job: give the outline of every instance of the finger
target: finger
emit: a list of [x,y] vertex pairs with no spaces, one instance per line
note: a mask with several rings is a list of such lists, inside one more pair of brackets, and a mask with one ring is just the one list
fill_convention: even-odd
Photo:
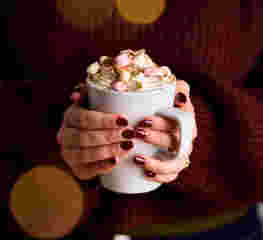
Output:
[[[149,128],[153,130],[164,131],[170,131],[175,129],[178,128],[178,123],[174,120],[159,116],[149,116],[147,117],[146,117],[136,125],[138,126],[136,127]],[[182,110],[188,112],[192,112],[195,118],[195,116],[194,109],[192,104],[191,103],[187,103],[182,107],[179,108]],[[195,120],[195,125],[193,129],[193,137],[195,138],[197,135],[197,129],[196,122]]]
[[186,100],[187,101],[183,102],[179,100],[178,101],[178,97],[180,99],[181,94],[180,92],[176,95],[175,100],[175,107],[179,108],[183,111],[187,112],[191,112],[191,113],[195,114],[195,110],[190,98],[191,97],[188,97],[187,95]]
[[190,95],[190,86],[186,81],[182,80],[177,80],[176,83],[176,92],[181,92],[185,94],[185,95],[189,97]]
[[187,83],[183,80],[178,80],[176,83],[176,91],[175,102],[174,102],[176,106],[180,107],[184,105],[184,104],[190,100],[190,87],[188,83]]
[[75,103],[76,104],[79,102],[81,97],[80,92],[75,91],[73,92],[72,93],[70,97],[71,101]]
[[190,94],[190,88],[189,84],[182,80],[178,80],[176,83],[176,91],[175,102],[174,100],[175,107],[179,107],[181,110],[194,113],[194,107],[191,101]]
[[159,131],[154,130],[145,128],[135,128],[135,135],[136,137],[141,139],[145,142],[150,143],[157,146],[168,148],[177,149],[177,148],[179,145],[179,130],[173,130],[173,133],[169,132]]
[[81,180],[87,180],[92,178],[98,175],[105,174],[111,172],[114,167],[116,167],[119,162],[119,158],[118,157],[114,157],[114,158],[107,159],[100,161],[95,162],[86,164],[78,163],[75,161],[68,161],[67,164],[71,167],[73,174],[79,178]]
[[177,173],[171,174],[157,174],[155,175],[151,173],[153,172],[147,172],[146,170],[145,174],[145,178],[152,181],[162,183],[168,183],[174,181],[178,176],[178,174]]
[[125,141],[120,143],[96,147],[84,148],[81,149],[79,148],[74,149],[64,148],[63,155],[64,155],[64,159],[74,159],[74,161],[81,163],[87,163],[94,162],[105,159],[109,159],[115,156],[123,156],[127,154],[134,146],[133,142],[131,141]]
[[135,163],[143,167],[145,171],[150,171],[156,174],[173,174],[181,172],[184,169],[188,166],[190,162],[188,157],[184,156],[175,160],[168,160],[166,161],[160,160],[154,157],[151,157],[143,155],[137,155],[135,158]]
[[135,137],[135,132],[133,129],[127,128],[122,129],[122,128],[117,129],[97,130],[81,130],[74,128],[65,128],[64,133],[64,146],[67,148],[71,147],[72,148],[84,148],[98,146],[107,145],[115,143],[119,143],[133,138]]
[[61,126],[57,134],[56,139],[58,144],[61,145],[63,144],[64,132],[64,127],[65,129],[64,122],[62,122]]
[[68,127],[76,128],[81,129],[87,129],[91,130],[100,129],[110,129],[123,127],[127,127],[128,125],[128,121],[126,116],[121,114],[113,114],[87,110],[75,104],[74,104],[65,112],[64,117],[65,125]]
[[178,128],[178,124],[175,120],[169,119],[165,117],[159,116],[147,116],[149,117],[145,117],[142,121],[138,123],[137,127],[148,128],[153,130],[162,131],[170,131],[175,129]]

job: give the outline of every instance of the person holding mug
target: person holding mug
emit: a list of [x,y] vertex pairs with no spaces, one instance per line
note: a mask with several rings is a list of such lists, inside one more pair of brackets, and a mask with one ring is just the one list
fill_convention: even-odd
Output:
[[[139,122],[137,126],[133,129],[129,126],[129,119],[124,115],[99,112],[80,107],[81,96],[75,91],[72,95],[73,104],[66,110],[64,117],[64,122],[58,134],[58,142],[62,145],[61,152],[64,160],[71,168],[74,174],[81,180],[88,180],[100,175],[110,173],[120,162],[120,158],[128,154],[134,148],[133,138],[138,138],[142,140],[146,143],[170,149],[176,148],[178,144],[179,130],[177,129],[176,134],[171,135],[171,130],[175,129],[175,122],[159,116],[149,116]],[[136,165],[143,169],[145,174],[145,178],[160,183],[168,183],[175,180],[183,169],[189,166],[190,162],[189,157],[192,151],[192,143],[183,161],[161,161],[151,156],[138,155],[133,158]],[[175,106],[183,111],[195,114],[194,109],[190,97],[190,87],[184,80],[178,80],[176,88],[177,94],[175,97]],[[197,128],[195,123],[193,130],[191,142],[195,140],[197,136]]]

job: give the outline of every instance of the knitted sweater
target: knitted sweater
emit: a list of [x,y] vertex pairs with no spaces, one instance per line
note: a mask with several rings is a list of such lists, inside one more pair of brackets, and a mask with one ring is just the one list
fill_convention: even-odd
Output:
[[[104,231],[114,229],[119,232],[128,232],[138,226],[151,226],[148,224],[171,224],[176,228],[180,221],[189,223],[196,216],[215,216],[238,210],[235,215],[239,215],[240,207],[245,209],[248,204],[263,201],[263,196],[260,185],[263,180],[263,153],[262,149],[263,137],[262,92],[244,88],[246,78],[250,83],[257,80],[249,78],[249,73],[254,65],[257,57],[263,48],[263,35],[261,30],[263,19],[263,11],[262,0],[230,0],[225,3],[205,0],[195,1],[186,0],[184,1],[168,1],[165,13],[158,21],[148,26],[136,26],[125,22],[114,12],[111,20],[105,22],[103,26],[94,30],[81,31],[64,22],[60,14],[56,14],[56,25],[51,20],[51,16],[55,16],[53,1],[48,1],[48,8],[38,1],[36,9],[42,8],[41,12],[34,12],[22,6],[17,6],[17,15],[10,18],[10,27],[9,38],[14,41],[17,48],[23,49],[24,53],[23,63],[31,66],[33,79],[40,78],[30,82],[38,108],[31,106],[42,116],[49,113],[53,127],[46,131],[40,116],[38,122],[30,127],[43,134],[43,140],[54,138],[60,123],[61,117],[56,118],[67,104],[70,88],[74,86],[78,80],[84,77],[84,70],[87,65],[102,55],[113,55],[121,49],[129,48],[134,49],[146,48],[157,62],[170,66],[177,77],[185,80],[190,84],[192,99],[196,112],[198,132],[198,139],[191,156],[192,166],[180,174],[180,179],[152,194],[131,196],[108,194],[102,195],[104,199],[98,200],[100,193],[87,187],[87,195],[90,199],[87,208],[87,213],[83,220],[84,225],[88,222],[93,208],[101,206],[105,198],[109,199],[108,214],[105,218],[107,225]],[[33,151],[30,147],[31,141],[23,142],[25,152]],[[47,146],[56,150],[54,139]],[[52,84],[52,90],[46,100],[46,94]],[[15,82],[6,82],[7,86],[13,87]],[[179,200],[183,191],[183,203]],[[36,154],[44,150],[35,149]],[[58,114],[58,106],[63,106]],[[258,72],[263,67],[258,65]],[[41,80],[41,73],[45,76]]]

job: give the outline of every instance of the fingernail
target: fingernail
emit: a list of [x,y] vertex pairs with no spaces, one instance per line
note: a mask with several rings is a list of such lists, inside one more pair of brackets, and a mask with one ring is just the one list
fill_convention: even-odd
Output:
[[71,98],[70,96],[71,101],[75,102],[79,101],[81,97],[79,92],[74,91],[71,96]]
[[136,128],[135,131],[135,136],[139,138],[144,138],[148,135],[146,131],[142,128]]
[[121,127],[129,126],[128,125],[128,120],[122,117],[120,117],[116,120],[116,124]]
[[151,171],[145,171],[145,175],[148,177],[155,177],[156,175],[157,174]]
[[180,107],[182,106],[180,105],[175,103],[174,106],[175,107],[181,108]]
[[145,158],[141,156],[137,156],[134,158],[134,162],[139,165],[144,165]]
[[117,161],[115,157],[114,157],[107,159],[111,164],[115,165]]
[[131,139],[135,137],[135,131],[131,129],[127,129],[122,132],[122,137],[129,139]]
[[195,147],[197,145],[199,140],[197,136],[192,142],[192,143]]
[[132,141],[124,141],[126,142],[122,142],[121,141],[120,146],[123,150],[128,150],[132,149],[134,145]]
[[168,147],[168,152],[173,152],[177,149],[171,148],[173,147]]
[[139,121],[139,126],[142,127],[150,127],[148,128],[152,127],[152,120],[144,120],[140,122]]
[[175,98],[178,102],[182,103],[186,103],[187,100],[186,95],[180,92],[176,94]]

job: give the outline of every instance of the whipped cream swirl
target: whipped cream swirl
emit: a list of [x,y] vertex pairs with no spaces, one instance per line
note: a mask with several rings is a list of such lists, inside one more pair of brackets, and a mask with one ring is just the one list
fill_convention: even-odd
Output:
[[118,91],[142,91],[148,89],[153,89],[161,87],[167,84],[176,84],[176,77],[171,73],[170,69],[166,66],[159,66],[155,63],[151,59],[144,49],[136,51],[128,49],[120,52],[117,56],[113,58],[106,56],[101,56],[99,62],[95,62],[88,66],[87,71],[88,75],[86,79],[87,83],[92,82],[97,86],[101,88],[105,88],[112,89]]

